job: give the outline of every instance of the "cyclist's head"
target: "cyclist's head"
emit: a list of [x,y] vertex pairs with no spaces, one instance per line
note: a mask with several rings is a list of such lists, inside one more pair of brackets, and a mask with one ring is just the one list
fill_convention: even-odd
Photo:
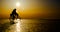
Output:
[[16,9],[14,9],[13,12],[16,12]]
[[15,11],[16,11],[16,9],[12,10]]

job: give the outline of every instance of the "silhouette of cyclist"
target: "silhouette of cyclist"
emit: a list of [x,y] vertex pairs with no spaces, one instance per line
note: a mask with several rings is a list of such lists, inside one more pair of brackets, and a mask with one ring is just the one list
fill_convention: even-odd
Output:
[[16,13],[16,9],[14,9],[10,15],[10,19],[14,19],[13,20],[18,18],[18,14]]

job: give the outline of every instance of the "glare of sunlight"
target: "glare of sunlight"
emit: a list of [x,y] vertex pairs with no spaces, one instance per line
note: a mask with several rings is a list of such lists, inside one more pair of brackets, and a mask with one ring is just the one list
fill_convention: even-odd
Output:
[[16,5],[18,8],[20,6],[20,2],[17,2]]
[[24,11],[24,7],[22,7],[20,2],[16,2],[16,8],[18,13],[19,9],[20,11]]

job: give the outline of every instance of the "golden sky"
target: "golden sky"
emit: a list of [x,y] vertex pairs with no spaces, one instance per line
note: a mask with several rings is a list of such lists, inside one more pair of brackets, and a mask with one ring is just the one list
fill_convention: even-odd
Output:
[[19,13],[19,17],[24,18],[56,18],[57,16],[56,17],[57,13],[55,10],[56,10],[56,6],[53,5],[56,5],[52,2],[47,1],[49,0],[0,0],[0,18],[9,18],[10,15],[14,8],[18,9],[17,10],[18,15]]

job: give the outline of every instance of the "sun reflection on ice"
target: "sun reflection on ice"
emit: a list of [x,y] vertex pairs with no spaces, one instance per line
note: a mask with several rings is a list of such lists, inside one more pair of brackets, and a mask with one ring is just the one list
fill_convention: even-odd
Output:
[[16,23],[16,31],[14,32],[20,32],[21,28],[20,27],[21,22],[20,24],[20,19],[17,19],[13,21],[17,22]]

